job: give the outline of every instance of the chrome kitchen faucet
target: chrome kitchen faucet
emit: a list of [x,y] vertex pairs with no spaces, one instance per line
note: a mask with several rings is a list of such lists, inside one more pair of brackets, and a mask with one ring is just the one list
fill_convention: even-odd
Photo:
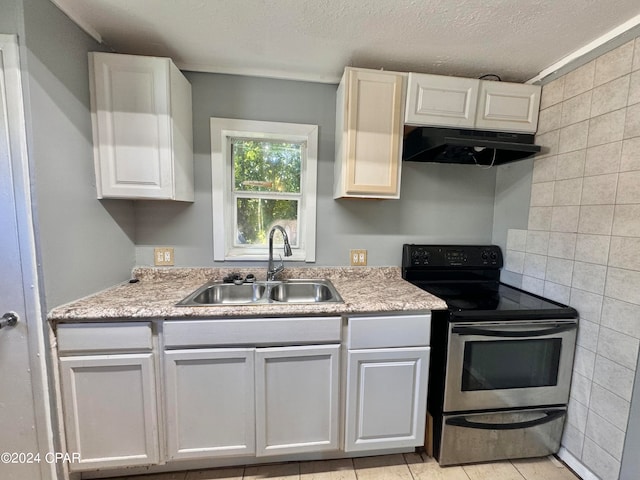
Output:
[[292,255],[291,247],[289,243],[288,236],[284,228],[280,225],[276,225],[270,230],[269,237],[269,254],[267,274],[267,281],[271,281],[275,279],[276,275],[277,275],[284,270],[284,265],[281,257],[280,265],[274,268],[273,255],[273,237],[276,229],[282,233],[284,245],[284,255],[287,257]]

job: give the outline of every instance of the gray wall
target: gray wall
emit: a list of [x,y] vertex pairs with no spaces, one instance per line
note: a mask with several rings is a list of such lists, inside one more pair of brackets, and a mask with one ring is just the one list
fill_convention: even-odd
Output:
[[619,480],[637,480],[640,475],[640,374],[640,359],[636,371],[632,401],[631,402],[629,419],[627,427],[627,434],[625,440]]
[[87,52],[102,48],[81,30],[48,0],[23,0],[25,33],[21,41],[25,97],[29,154],[34,178],[34,202],[47,309],[105,288],[128,278],[135,260],[133,202],[101,202],[97,200],[93,165],[91,127],[88,82]]
[[[504,254],[506,254],[507,236],[507,230],[511,228],[526,229],[528,225],[529,208],[533,167],[533,158],[500,166],[497,170],[494,209],[492,243],[500,246]],[[501,281],[521,288],[521,277],[503,269],[501,275]]]
[[383,201],[361,200],[332,200],[336,85],[188,72],[187,77],[192,84],[193,100],[195,170],[195,202],[191,204],[160,202],[136,202],[136,264],[148,265],[153,262],[153,246],[174,246],[176,266],[204,266],[213,264],[211,185],[211,165],[209,117],[218,117],[319,124],[317,238],[316,265],[348,265],[348,250],[354,248],[367,248],[369,265],[400,265],[401,245],[405,242],[441,242],[484,243],[491,242],[496,169],[484,170],[469,166],[405,163],[403,167],[401,199]]
[[14,0],[0,0],[0,33],[5,34],[21,34],[23,29],[22,18],[22,10],[21,2]]

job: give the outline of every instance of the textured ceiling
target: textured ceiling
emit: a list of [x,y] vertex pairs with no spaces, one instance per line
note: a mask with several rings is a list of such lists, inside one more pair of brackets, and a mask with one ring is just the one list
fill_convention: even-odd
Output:
[[171,57],[181,69],[330,82],[337,82],[345,66],[353,66],[474,77],[486,74],[498,74],[506,81],[526,81],[556,62],[634,17],[640,14],[640,0],[272,0],[52,0],[74,20],[118,52]]

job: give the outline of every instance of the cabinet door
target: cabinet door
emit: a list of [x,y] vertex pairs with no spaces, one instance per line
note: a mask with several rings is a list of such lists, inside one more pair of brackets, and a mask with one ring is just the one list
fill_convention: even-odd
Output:
[[165,363],[166,417],[168,452],[169,459],[187,459],[248,454],[253,454],[255,450],[254,377],[254,349],[228,349],[167,350],[164,355]]
[[398,198],[401,163],[402,136],[403,132],[402,110],[404,79],[402,75],[372,71],[351,70],[348,72],[347,107],[346,123],[344,130],[346,137],[346,163],[343,174],[345,175],[344,190],[345,196],[359,196],[371,198]]
[[477,129],[531,133],[535,133],[537,128],[541,87],[536,85],[531,85],[490,81],[481,81],[480,91],[475,125]]
[[172,156],[170,110],[169,59],[102,53],[93,53],[90,59],[92,83],[92,113],[94,129],[94,152],[96,160],[98,198],[145,198],[168,199],[172,197]]
[[361,350],[348,351],[345,433],[345,451],[349,452],[417,446],[424,445],[429,351],[428,347],[413,348]]
[[256,431],[257,455],[262,456],[306,452],[314,452],[338,449],[339,407],[339,371],[338,367],[339,345],[325,345],[256,349]]
[[153,464],[158,461],[158,429],[156,411],[156,395],[152,353],[139,354],[76,356],[60,358],[62,398],[68,453],[80,453],[81,461],[68,464],[71,470],[76,471],[125,466]]
[[476,79],[463,78],[435,75],[409,73],[408,88],[405,116],[405,123],[415,125],[473,128],[474,126],[480,81]]

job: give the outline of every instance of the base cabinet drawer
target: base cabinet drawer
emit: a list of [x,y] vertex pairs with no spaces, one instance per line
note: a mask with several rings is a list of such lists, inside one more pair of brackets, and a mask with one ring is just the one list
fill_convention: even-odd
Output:
[[60,374],[64,417],[68,453],[80,453],[80,462],[69,463],[71,471],[97,470],[103,468],[155,464],[159,460],[158,437],[158,427],[156,411],[156,394],[152,353],[60,357]]
[[348,351],[345,439],[345,451],[349,452],[418,446],[424,445],[429,347]]

